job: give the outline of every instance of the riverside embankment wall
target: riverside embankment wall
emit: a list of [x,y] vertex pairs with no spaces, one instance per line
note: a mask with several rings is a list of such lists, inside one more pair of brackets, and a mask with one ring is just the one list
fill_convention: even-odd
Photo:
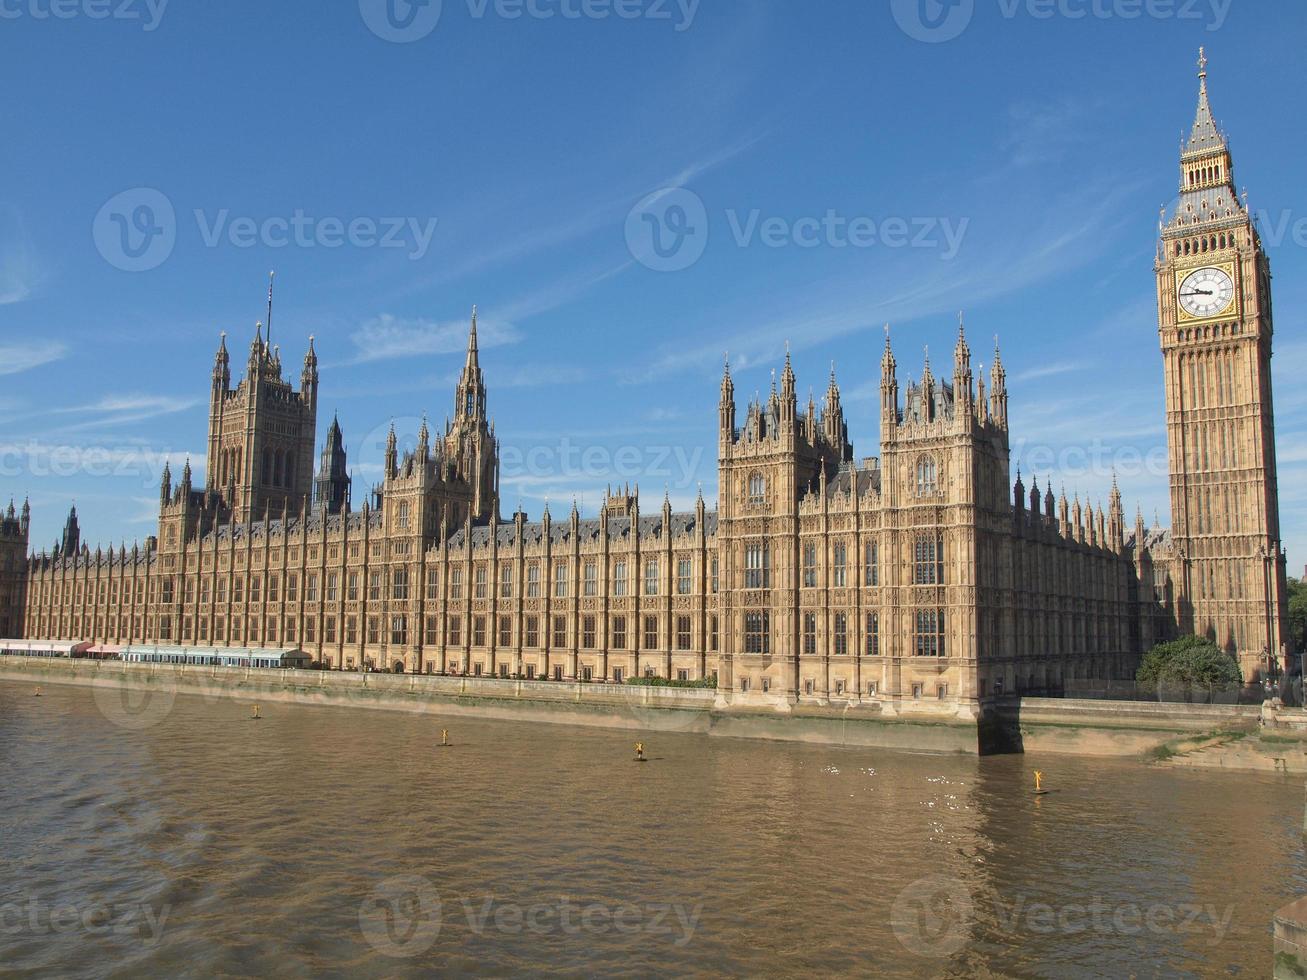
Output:
[[1258,707],[1030,698],[988,710],[978,719],[947,714],[933,701],[903,706],[791,706],[783,711],[764,704],[722,704],[713,690],[372,673],[264,670],[14,657],[0,657],[0,679],[33,683],[65,683],[93,687],[97,704],[110,720],[126,728],[145,729],[166,719],[178,694],[267,705],[281,703],[403,711],[432,715],[434,735],[446,720],[460,716],[623,729],[638,732],[670,732],[933,752],[974,754],[997,751],[1136,758],[1217,768],[1307,771],[1307,739],[1262,733],[1262,712]]

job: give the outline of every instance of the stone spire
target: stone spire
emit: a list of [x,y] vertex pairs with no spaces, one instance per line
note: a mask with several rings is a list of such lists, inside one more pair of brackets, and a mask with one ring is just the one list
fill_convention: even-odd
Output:
[[1186,148],[1186,153],[1205,152],[1226,148],[1226,142],[1215,122],[1209,100],[1207,81],[1208,77],[1207,68],[1208,60],[1205,53],[1205,48],[1200,48],[1199,63],[1200,91],[1194,126]]
[[726,355],[719,405],[719,428],[723,437],[733,438],[736,420],[735,389],[730,368],[729,355]]

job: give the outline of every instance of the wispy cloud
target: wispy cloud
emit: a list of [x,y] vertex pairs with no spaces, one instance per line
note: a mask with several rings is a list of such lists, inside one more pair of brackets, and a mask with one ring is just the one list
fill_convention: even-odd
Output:
[[1020,382],[1026,382],[1073,373],[1089,366],[1084,363],[1063,361],[1040,365],[1020,372],[1014,380]]
[[[347,364],[358,364],[405,358],[448,354],[466,350],[470,323],[463,320],[438,321],[423,319],[406,319],[383,314],[362,324],[350,337],[357,353]],[[487,348],[516,343],[522,335],[516,327],[505,321],[480,318],[478,322],[479,346]]]
[[[5,345],[0,345],[0,375],[10,375],[20,373],[61,359],[67,355],[67,346],[63,343],[51,341],[38,343]],[[3,298],[3,284],[0,284],[0,304],[6,302]]]
[[[41,279],[42,274],[19,213],[13,207],[0,204],[0,306],[17,303],[29,298]],[[0,362],[0,373],[11,373],[4,371]]]

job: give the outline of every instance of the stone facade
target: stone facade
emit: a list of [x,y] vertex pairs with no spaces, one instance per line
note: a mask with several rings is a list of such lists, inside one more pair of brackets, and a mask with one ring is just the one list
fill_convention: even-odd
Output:
[[[947,375],[937,378],[927,356],[919,381],[902,384],[888,332],[881,367],[881,456],[858,460],[850,443],[834,371],[821,405],[797,403],[797,379],[787,354],[778,386],[738,412],[729,364],[719,392],[719,505],[675,513],[667,498],[645,511],[637,488],[610,490],[596,518],[500,516],[499,453],[480,362],[475,310],[452,417],[434,437],[424,421],[414,450],[401,455],[392,429],[381,484],[355,507],[340,427],[332,421],[316,482],[311,475],[319,377],[311,338],[298,391],[283,379],[279,352],[256,330],[243,380],[233,389],[224,337],[214,361],[206,486],[194,488],[189,462],[177,486],[164,473],[157,539],[107,552],[82,545],[74,517],[55,551],[29,557],[24,572],[0,580],[0,618],[8,596],[11,632],[49,639],[301,648],[329,668],[624,682],[642,676],[716,684],[720,701],[746,705],[863,704],[889,713],[926,708],[967,715],[996,694],[1064,691],[1072,682],[1130,678],[1143,651],[1180,629],[1210,630],[1242,655],[1261,644],[1259,609],[1283,619],[1283,595],[1259,591],[1253,573],[1279,559],[1271,415],[1269,276],[1256,234],[1229,186],[1225,143],[1209,144],[1205,73],[1198,122],[1185,162],[1186,193],[1159,247],[1158,265],[1177,522],[1175,532],[1126,525],[1120,489],[1096,507],[1011,475],[1007,378],[1000,352],[978,369],[961,325]],[[1218,259],[1232,266],[1241,286],[1238,316],[1193,323],[1178,316],[1175,283]],[[11,509],[0,530],[0,576],[26,551],[27,511],[19,522]],[[1223,425],[1240,448],[1216,456],[1212,434]],[[1220,592],[1226,569],[1239,569],[1242,592]],[[1189,386],[1200,355],[1201,394]]]

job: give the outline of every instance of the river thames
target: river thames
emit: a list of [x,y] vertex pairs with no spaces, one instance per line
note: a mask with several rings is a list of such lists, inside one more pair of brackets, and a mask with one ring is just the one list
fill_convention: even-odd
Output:
[[[1067,757],[964,758],[662,734],[644,739],[649,762],[634,763],[636,733],[268,704],[254,722],[249,703],[180,696],[150,728],[125,727],[104,699],[137,696],[74,686],[0,686],[0,971],[94,977],[113,975],[407,976],[436,971],[455,973],[966,976],[1268,976],[1272,914],[1307,891],[1302,784],[1283,776],[1200,773]],[[1035,769],[1043,770],[1048,796],[1033,795]],[[444,725],[454,745],[439,747]]]

